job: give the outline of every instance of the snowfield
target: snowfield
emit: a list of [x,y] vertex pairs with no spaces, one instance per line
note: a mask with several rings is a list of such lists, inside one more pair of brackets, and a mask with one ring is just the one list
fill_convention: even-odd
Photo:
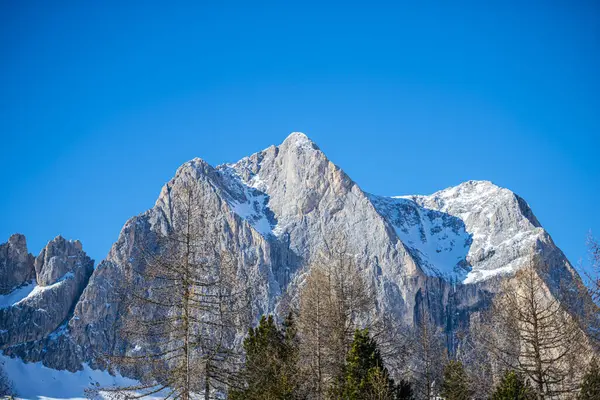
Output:
[[[86,399],[85,390],[96,387],[127,386],[137,385],[139,382],[119,375],[115,376],[111,375],[106,371],[92,369],[85,363],[82,370],[73,373],[65,370],[56,370],[45,367],[41,362],[35,363],[26,363],[19,359],[10,357],[0,354],[0,362],[12,386],[17,399],[37,399],[42,400],[65,399]],[[161,397],[150,397],[150,399],[158,399]]]
[[25,299],[34,292],[37,286],[35,282],[32,282],[28,284],[20,287],[5,295],[0,295],[0,308],[7,308],[12,306],[16,304]]

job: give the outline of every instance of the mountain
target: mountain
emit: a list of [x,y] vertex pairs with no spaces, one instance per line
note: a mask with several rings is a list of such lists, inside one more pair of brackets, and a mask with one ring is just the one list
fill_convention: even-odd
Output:
[[252,310],[255,320],[263,313],[278,312],[284,299],[293,301],[303,277],[326,244],[342,236],[346,244],[346,251],[355,256],[358,268],[375,290],[378,311],[402,326],[413,326],[422,311],[427,311],[434,321],[449,333],[461,326],[468,326],[470,314],[487,306],[500,281],[528,263],[530,257],[537,253],[551,268],[552,274],[543,277],[551,291],[556,291],[564,281],[580,283],[580,279],[567,259],[540,224],[525,201],[512,192],[486,181],[471,181],[425,196],[384,197],[366,193],[337,166],[303,133],[292,133],[278,146],[273,146],[233,163],[214,167],[197,158],[182,165],[171,180],[165,184],[153,208],[128,220],[106,258],[94,268],[78,242],[67,241],[59,237],[50,242],[35,260],[27,252],[24,236],[14,236],[0,248],[0,276],[5,284],[0,290],[0,347],[5,354],[58,369],[79,370],[84,362],[93,368],[104,367],[96,355],[129,350],[135,345],[123,341],[118,334],[118,328],[127,315],[117,294],[123,292],[126,273],[133,268],[143,268],[142,248],[159,252],[156,238],[167,233],[180,210],[171,200],[192,181],[207,216],[210,236],[236,257],[238,270],[245,275],[252,289]]

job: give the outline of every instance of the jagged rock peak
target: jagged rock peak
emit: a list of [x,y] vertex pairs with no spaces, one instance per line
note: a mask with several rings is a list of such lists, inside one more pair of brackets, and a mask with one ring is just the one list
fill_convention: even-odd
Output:
[[93,267],[93,262],[83,250],[80,240],[68,240],[59,235],[49,242],[40,253],[35,260],[35,268],[38,284],[42,286],[46,286],[54,284],[64,277],[67,273],[72,272],[81,267],[91,270]]
[[174,179],[175,179],[183,174],[192,172],[193,173],[199,173],[206,174],[213,171],[215,169],[211,165],[204,160],[196,156],[195,158],[185,163],[178,168],[175,175]]
[[[489,181],[476,181],[472,180],[428,195],[398,196],[391,198],[396,204],[384,199],[377,199],[378,207],[398,229],[399,234],[413,249],[417,257],[423,260],[422,264],[431,259],[436,259],[439,252],[459,255],[458,261],[467,267],[462,271],[469,271],[467,276],[460,276],[464,283],[474,283],[498,275],[513,273],[527,263],[531,254],[538,251],[539,244],[549,241],[548,236],[525,201],[510,190],[500,187]],[[453,235],[443,235],[444,240],[451,238],[449,245],[444,245],[444,241],[434,240],[438,247],[430,248],[425,236],[414,238],[410,228],[417,227],[422,231],[431,225],[436,227],[435,232],[438,233],[437,225],[448,227],[448,217],[453,217],[460,227]],[[417,210],[411,214],[404,210],[410,210]],[[412,206],[405,201],[414,202]],[[464,237],[465,232],[469,237]]]
[[284,147],[307,148],[311,148],[317,150],[319,150],[318,146],[305,134],[301,132],[293,132],[281,143],[280,147]]
[[77,240],[67,240],[61,236],[57,236],[47,244],[33,263],[36,281],[13,292],[8,299],[4,297],[0,311],[0,348],[5,348],[18,344],[42,339],[52,332],[65,322],[87,284],[89,278],[93,272],[93,262],[82,249],[82,244]]
[[469,180],[458,185],[446,188],[438,191],[430,195],[420,195],[394,196],[398,198],[406,198],[415,199],[424,198],[435,199],[441,206],[444,201],[460,198],[464,201],[470,201],[487,197],[491,195],[500,193],[511,194],[513,193],[509,190],[496,185],[490,181],[486,180]]
[[33,256],[28,253],[25,235],[17,233],[10,236],[7,242],[0,245],[0,295],[6,294],[25,283],[32,280],[35,276],[33,265]]

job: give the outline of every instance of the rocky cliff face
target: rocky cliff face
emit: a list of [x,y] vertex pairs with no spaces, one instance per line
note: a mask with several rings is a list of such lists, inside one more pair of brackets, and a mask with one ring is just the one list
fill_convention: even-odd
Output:
[[[293,300],[305,273],[326,244],[340,237],[344,239],[347,252],[355,256],[358,268],[375,289],[377,310],[404,326],[411,326],[423,311],[428,311],[434,320],[449,332],[468,323],[470,314],[487,306],[499,280],[524,266],[533,253],[542,254],[554,273],[546,278],[550,286],[558,287],[562,279],[579,280],[578,276],[541,226],[523,199],[489,182],[469,182],[426,196],[384,197],[367,194],[302,133],[292,133],[280,146],[272,146],[235,163],[213,167],[198,158],[181,165],[173,179],[164,186],[153,208],[127,221],[106,259],[97,266],[86,285],[91,266],[86,260],[80,246],[63,241],[46,248],[34,262],[37,282],[52,299],[36,296],[17,309],[12,306],[0,314],[1,342],[5,352],[57,368],[77,369],[83,361],[99,367],[95,355],[127,350],[133,344],[123,342],[117,333],[120,322],[128,316],[120,300],[127,270],[144,267],[140,249],[159,251],[156,238],[177,227],[173,224],[179,211],[171,199],[186,186],[193,185],[197,198],[206,210],[210,236],[237,257],[238,274],[245,277],[252,288],[252,311],[255,318],[266,312],[277,312],[283,298]],[[36,314],[41,304],[51,304],[62,301],[58,312],[40,328],[20,324],[30,320],[43,321]],[[12,289],[26,278],[17,278]],[[50,294],[60,289],[68,294]]]
[[[48,243],[31,266],[35,266],[35,280],[28,285],[17,289],[3,298],[3,303],[0,309],[0,348],[4,348],[38,340],[45,338],[67,320],[87,283],[93,269],[93,261],[84,253],[80,241],[68,241],[59,236]],[[27,256],[23,259],[32,259],[25,248],[19,249]]]
[[8,242],[0,245],[0,295],[4,295],[8,294],[18,287],[31,281],[35,277],[34,262],[34,257],[27,252],[26,238],[20,234],[14,234],[9,238]]

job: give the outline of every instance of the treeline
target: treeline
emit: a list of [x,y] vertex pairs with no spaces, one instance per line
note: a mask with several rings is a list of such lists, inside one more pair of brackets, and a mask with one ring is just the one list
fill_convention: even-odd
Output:
[[[371,336],[368,329],[356,330],[341,374],[333,379],[331,384],[321,396],[310,390],[309,374],[305,373],[299,363],[300,346],[294,317],[290,313],[281,327],[276,324],[272,316],[261,318],[259,325],[255,328],[251,328],[244,342],[246,360],[242,375],[243,389],[231,389],[228,398],[232,400],[266,400],[270,399],[293,400],[319,398],[353,400],[410,400],[420,398],[414,390],[413,381],[401,379],[397,384],[391,377],[386,367],[377,343]],[[476,391],[473,387],[473,381],[461,361],[449,360],[444,367],[438,393],[431,394],[430,399],[458,400],[475,399]],[[527,377],[518,371],[506,369],[487,398],[494,400],[535,400],[541,398]],[[577,398],[583,400],[600,399],[600,369],[594,357],[583,378]]]
[[[170,228],[164,233],[145,239],[151,249],[140,249],[131,259],[143,259],[143,263],[134,263],[126,270],[127,292],[121,294],[122,319],[116,322],[119,339],[114,352],[100,359],[107,367],[140,377],[141,384],[133,387],[101,388],[89,393],[96,396],[100,391],[117,398],[135,398],[150,396],[188,400],[194,398],[342,400],[359,399],[543,399],[600,398],[598,368],[594,358],[596,343],[590,328],[598,317],[597,306],[586,301],[589,297],[577,280],[558,277],[540,259],[532,258],[529,266],[519,270],[513,278],[498,280],[500,286],[488,311],[471,314],[467,326],[449,335],[424,308],[417,313],[419,317],[411,327],[380,312],[372,282],[350,253],[343,237],[326,244],[321,255],[301,277],[297,292],[280,301],[280,316],[262,316],[257,326],[252,325],[252,284],[238,261],[219,241],[222,219],[201,206],[204,202],[202,188],[192,178],[172,192]],[[558,282],[552,290],[545,284],[549,281]],[[249,332],[240,344],[240,331]]]
[[[426,314],[415,328],[399,336],[389,335],[389,328],[372,322],[373,331],[358,326],[367,320],[350,318],[364,311],[345,302],[346,297],[338,297],[340,288],[352,288],[353,298],[361,298],[369,293],[356,270],[346,258],[339,253],[334,268],[323,267],[323,263],[312,268],[300,293],[299,317],[291,312],[279,327],[273,316],[263,317],[256,328],[251,328],[244,342],[246,360],[241,376],[242,387],[230,390],[230,399],[378,399],[385,400],[412,399],[445,399],[450,400],[483,399],[600,399],[600,369],[594,356],[596,343],[582,330],[591,320],[583,303],[578,318],[566,309],[563,302],[585,298],[578,288],[566,284],[551,295],[540,276],[552,272],[534,258],[511,279],[503,281],[490,310],[474,317],[467,333],[457,339],[458,346],[454,353],[449,354],[442,333]],[[382,347],[396,347],[397,351],[383,355]],[[349,330],[340,327],[354,327],[352,335],[346,336]],[[317,330],[324,332],[319,346]],[[359,301],[351,304],[370,304]],[[393,373],[387,368],[394,365]],[[336,321],[330,325],[323,321]],[[336,349],[346,349],[336,354]]]

